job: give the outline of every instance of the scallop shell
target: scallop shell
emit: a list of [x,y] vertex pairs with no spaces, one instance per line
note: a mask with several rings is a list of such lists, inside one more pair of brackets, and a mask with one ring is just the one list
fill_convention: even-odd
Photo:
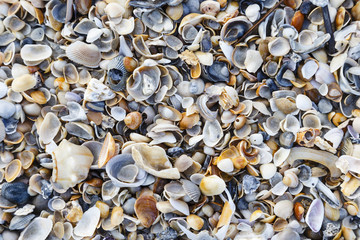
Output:
[[83,42],[79,41],[76,41],[68,46],[66,49],[66,55],[70,60],[74,62],[91,68],[95,68],[98,67],[101,59],[101,55],[99,50],[98,47],[92,44],[87,44]]

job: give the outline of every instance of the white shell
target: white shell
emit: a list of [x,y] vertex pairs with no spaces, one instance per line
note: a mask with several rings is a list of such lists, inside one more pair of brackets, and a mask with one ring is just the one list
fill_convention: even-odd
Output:
[[303,111],[306,111],[311,109],[312,107],[312,102],[309,97],[305,96],[307,95],[300,94],[298,96],[297,94],[296,100],[296,104],[297,108],[298,108]]
[[53,224],[52,220],[47,218],[38,217],[33,220],[21,233],[19,237],[19,240],[45,240],[52,230]]
[[76,236],[83,237],[88,237],[92,236],[95,231],[97,226],[100,219],[100,210],[96,207],[92,207],[85,212],[80,220],[74,229],[74,233]]

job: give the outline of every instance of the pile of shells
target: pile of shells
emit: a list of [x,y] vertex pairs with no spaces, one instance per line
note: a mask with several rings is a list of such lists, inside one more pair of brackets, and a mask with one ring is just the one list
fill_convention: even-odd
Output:
[[0,8],[0,239],[10,240],[81,239],[105,240],[120,239],[189,239],[193,240],[254,239],[290,240],[311,239],[360,239],[360,0],[54,0],[1,0]]

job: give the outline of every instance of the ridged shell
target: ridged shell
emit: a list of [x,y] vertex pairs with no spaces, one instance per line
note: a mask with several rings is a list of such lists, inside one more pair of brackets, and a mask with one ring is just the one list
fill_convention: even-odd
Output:
[[96,46],[92,44],[87,44],[83,42],[77,41],[77,42],[70,44],[66,49],[66,56],[71,60],[76,63],[92,68],[94,68],[98,67],[101,59],[101,54],[97,46]]

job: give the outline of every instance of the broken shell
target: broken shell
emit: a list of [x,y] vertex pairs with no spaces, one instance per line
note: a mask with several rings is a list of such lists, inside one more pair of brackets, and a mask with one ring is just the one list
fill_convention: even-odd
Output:
[[156,146],[151,147],[144,143],[133,145],[132,150],[132,156],[136,164],[147,172],[155,176],[167,179],[180,179],[180,174],[177,168],[173,168],[171,163],[168,158],[164,149],[160,147]]
[[53,168],[52,181],[66,191],[69,188],[74,186],[78,183],[86,179],[91,165],[93,161],[93,155],[87,147],[76,145],[64,139],[59,145],[53,152]]
[[109,133],[108,132],[103,143],[98,159],[98,167],[101,168],[115,155],[115,142],[111,134]]

